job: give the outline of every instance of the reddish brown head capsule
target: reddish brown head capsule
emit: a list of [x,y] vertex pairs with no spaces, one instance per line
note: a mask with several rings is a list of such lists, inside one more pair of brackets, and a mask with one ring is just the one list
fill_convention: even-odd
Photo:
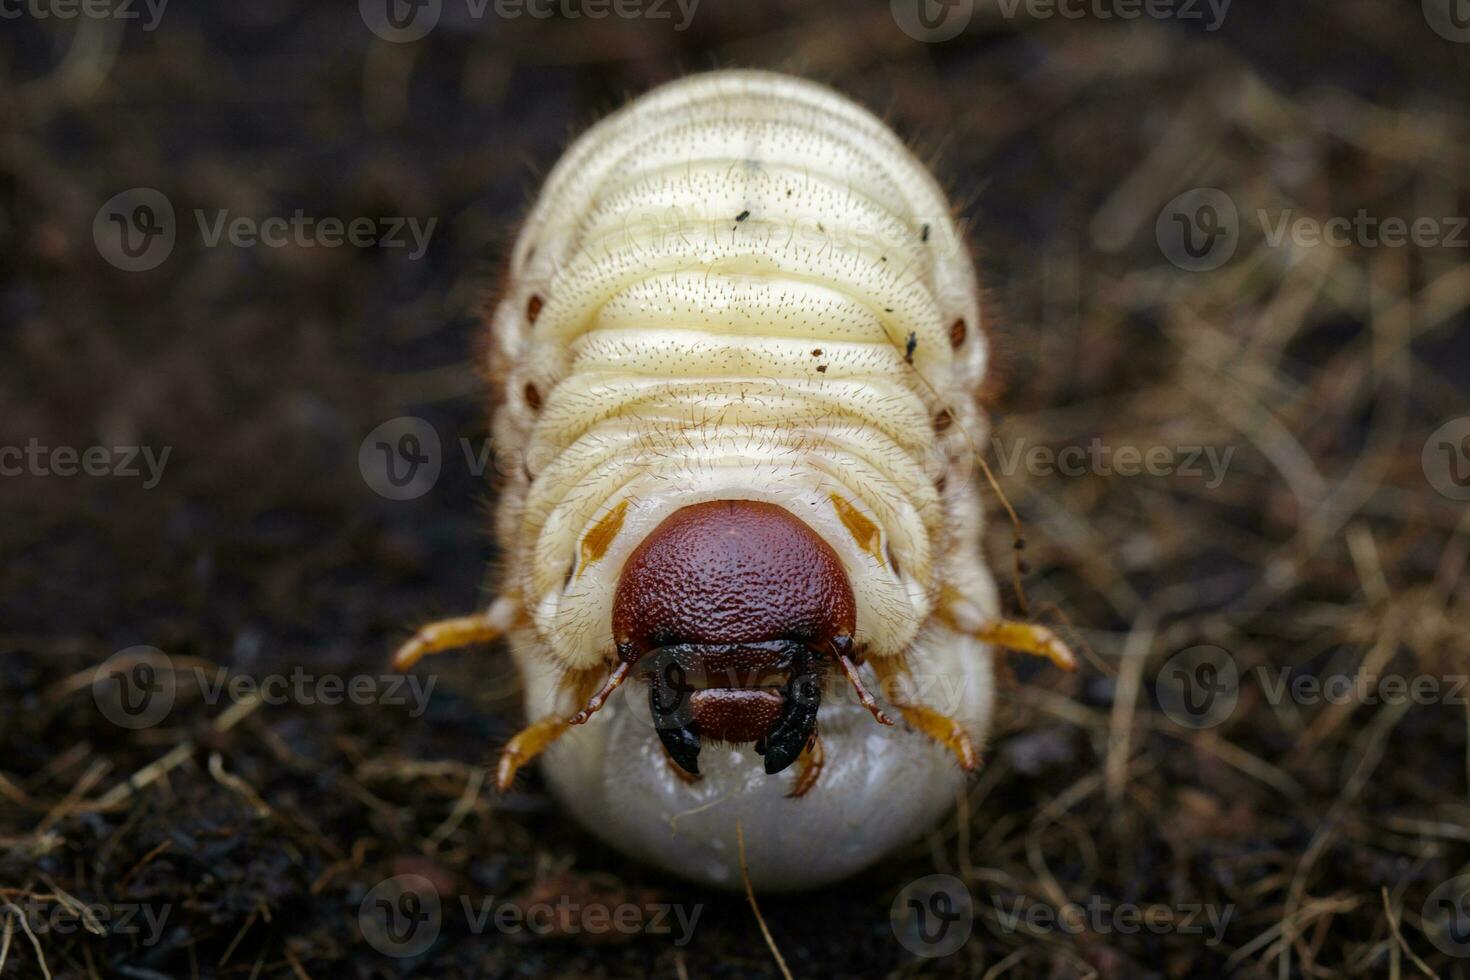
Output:
[[613,630],[620,658],[628,663],[644,659],[655,723],[675,762],[695,773],[701,736],[732,742],[755,741],[769,773],[779,771],[792,762],[809,741],[814,728],[821,676],[833,647],[850,650],[856,608],[851,585],[837,554],[817,533],[783,507],[756,501],[723,499],[682,508],[658,525],[630,556],[622,572],[614,599]]
[[856,622],[853,591],[836,552],[816,533],[782,506],[751,500],[720,500],[688,506],[675,512],[647,536],[627,561],[617,587],[612,627],[624,659],[638,657],[652,648],[676,644],[726,644],[788,639],[810,642],[852,633]]

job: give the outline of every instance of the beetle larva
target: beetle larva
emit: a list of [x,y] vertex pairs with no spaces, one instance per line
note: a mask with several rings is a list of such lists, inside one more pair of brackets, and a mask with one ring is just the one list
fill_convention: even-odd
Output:
[[[504,748],[497,781],[508,788],[518,767],[545,751],[542,772],[556,795],[592,831],[626,852],[701,882],[737,886],[736,823],[742,824],[753,884],[780,890],[815,886],[849,874],[924,831],[949,808],[985,734],[992,706],[992,647],[1005,645],[1071,665],[1067,649],[1043,627],[999,621],[997,592],[980,554],[982,510],[971,447],[987,430],[975,397],[987,360],[973,267],[940,187],[882,121],[823,86],[775,74],[724,70],[668,84],[610,116],[578,139],[551,173],[514,249],[507,287],[491,321],[491,373],[503,382],[492,438],[523,453],[501,488],[496,528],[507,566],[500,596],[486,612],[428,626],[398,652],[401,667],[438,650],[508,634],[531,723]],[[867,692],[879,688],[895,719]]]

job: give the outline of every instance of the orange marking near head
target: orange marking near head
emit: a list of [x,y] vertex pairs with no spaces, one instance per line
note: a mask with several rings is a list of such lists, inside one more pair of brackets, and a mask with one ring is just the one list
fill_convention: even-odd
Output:
[[881,530],[853,504],[838,493],[831,493],[830,498],[840,519],[860,546],[877,560],[882,561],[880,550],[881,546]]
[[583,537],[580,547],[580,571],[604,557],[623,525],[629,503],[625,498],[599,520]]

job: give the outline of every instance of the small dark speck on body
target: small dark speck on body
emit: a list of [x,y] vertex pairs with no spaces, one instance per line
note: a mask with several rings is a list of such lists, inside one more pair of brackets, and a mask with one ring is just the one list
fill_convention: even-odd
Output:
[[929,240],[930,234],[930,225],[926,223],[922,226],[921,237],[921,241],[926,242]]
[[748,218],[751,213],[749,209],[746,209],[739,213],[735,218],[737,223],[742,222]]
[[912,366],[913,359],[918,343],[916,332],[910,332],[906,340],[905,361]]

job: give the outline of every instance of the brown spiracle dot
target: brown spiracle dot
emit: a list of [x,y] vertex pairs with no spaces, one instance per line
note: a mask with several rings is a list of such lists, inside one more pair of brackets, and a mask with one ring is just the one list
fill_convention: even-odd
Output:
[[533,294],[530,298],[527,305],[527,314],[528,322],[534,324],[540,313],[544,305],[542,297],[538,294]]
[[527,404],[533,412],[537,412],[541,409],[542,403],[541,395],[534,383],[529,382],[525,385],[524,392],[524,397]]
[[957,349],[963,344],[967,336],[967,324],[963,318],[957,318],[951,325],[949,329],[949,337],[952,348]]
[[933,423],[933,428],[936,433],[942,433],[948,430],[953,422],[953,417],[951,413],[947,408],[939,412],[934,416]]

